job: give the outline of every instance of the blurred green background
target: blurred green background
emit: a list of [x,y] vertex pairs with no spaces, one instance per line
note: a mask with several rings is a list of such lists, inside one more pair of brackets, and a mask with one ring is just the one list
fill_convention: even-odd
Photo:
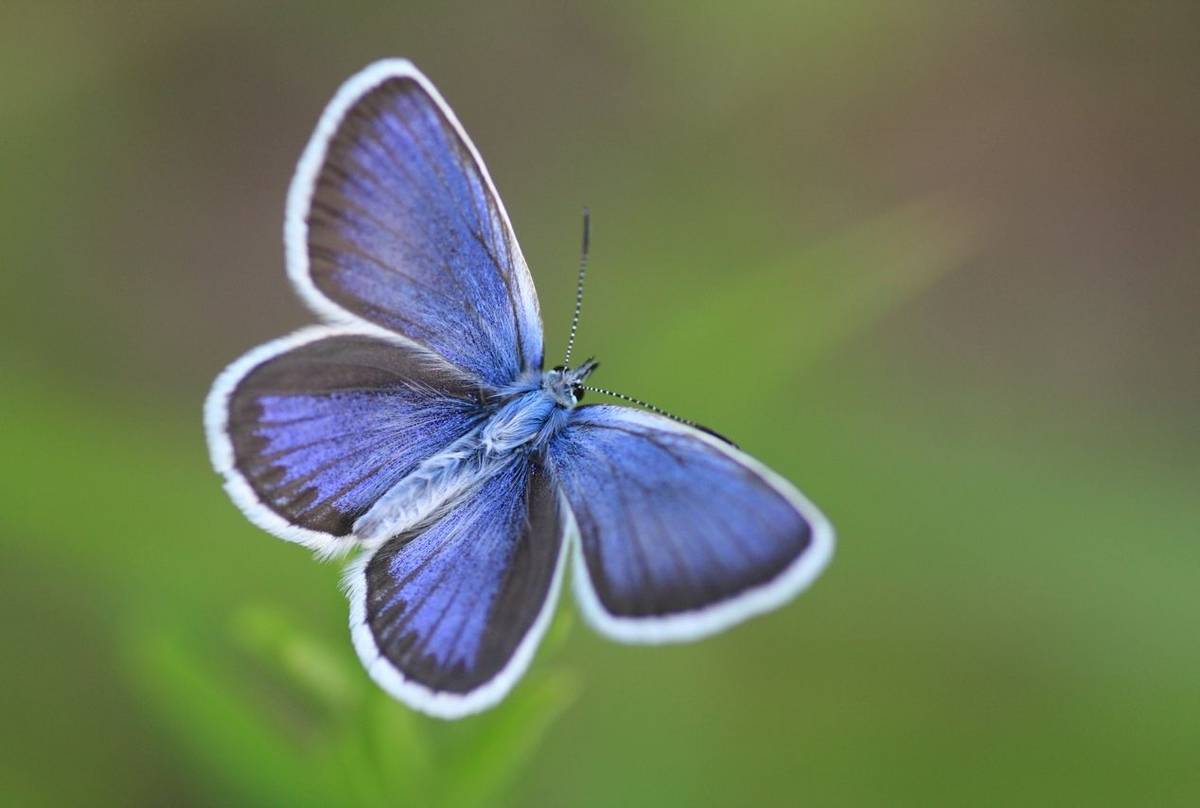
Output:
[[[1190,804],[1200,802],[1200,158],[1200,7],[1193,3],[569,3],[7,3],[0,10],[0,523],[3,635],[0,801],[13,804],[695,805]],[[226,499],[203,446],[200,403],[219,368],[254,345],[312,321],[284,280],[281,240],[283,197],[298,154],[336,86],[365,63],[391,54],[411,57],[442,89],[486,158],[535,272],[553,358],[569,324],[581,205],[593,210],[593,262],[579,348],[604,360],[600,382],[717,428],[793,480],[833,518],[841,540],[833,565],[809,592],[784,609],[700,644],[642,649],[606,643],[573,619],[569,599],[531,674],[498,710],[451,726],[413,715],[371,686],[350,648],[338,569],[255,530]]]

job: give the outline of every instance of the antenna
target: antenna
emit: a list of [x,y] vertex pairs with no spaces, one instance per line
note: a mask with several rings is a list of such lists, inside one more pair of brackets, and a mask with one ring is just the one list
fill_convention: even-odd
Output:
[[609,389],[593,386],[585,385],[584,390],[591,392],[612,396],[627,402],[647,409],[659,415],[707,433],[736,448],[737,444],[723,435],[690,420],[676,416],[642,400]]
[[570,329],[569,337],[562,365],[568,367],[571,354],[576,335],[582,307],[584,286],[588,262],[590,234],[590,213],[588,208],[584,207],[582,215],[583,219],[581,256],[577,282],[575,306]]

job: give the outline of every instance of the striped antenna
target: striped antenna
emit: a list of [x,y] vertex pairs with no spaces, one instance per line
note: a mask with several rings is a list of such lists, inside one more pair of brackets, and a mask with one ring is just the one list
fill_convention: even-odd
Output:
[[611,396],[644,408],[675,421],[697,428],[701,428],[695,422],[676,416],[642,400],[609,389],[588,385],[583,387],[587,391]]
[[642,400],[609,389],[588,385],[583,387],[587,391],[611,396],[632,404],[642,407],[654,413],[704,432],[736,448],[739,447],[736,443],[725,436],[711,429],[701,425],[693,421],[676,416]]
[[590,212],[586,206],[583,210],[583,224],[581,256],[577,282],[575,305],[568,341],[562,365],[568,368],[571,354],[576,335],[582,307],[585,278],[587,269],[590,237]]

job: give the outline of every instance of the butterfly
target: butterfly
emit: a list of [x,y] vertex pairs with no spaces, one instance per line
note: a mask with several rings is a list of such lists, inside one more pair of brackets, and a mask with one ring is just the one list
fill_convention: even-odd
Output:
[[581,612],[600,633],[627,643],[690,641],[781,605],[811,582],[830,560],[835,538],[828,520],[787,481],[716,434],[652,409],[580,402],[587,390],[596,361],[568,366],[582,299],[587,234],[571,338],[563,365],[544,371],[542,324],[534,285],[503,204],[474,145],[435,87],[407,60],[384,60],[349,78],[325,110],[298,164],[286,201],[285,242],[288,276],[301,297],[325,322],[253,349],[218,375],[204,406],[210,456],[234,502],[258,527],[328,558],[357,548],[346,577],[353,645],[371,677],[398,700],[443,719],[467,715],[498,703],[526,670],[553,613],[568,563]]

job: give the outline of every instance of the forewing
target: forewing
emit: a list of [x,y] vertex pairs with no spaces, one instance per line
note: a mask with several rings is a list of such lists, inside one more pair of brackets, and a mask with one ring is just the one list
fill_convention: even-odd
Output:
[[726,628],[750,616],[777,607],[811,582],[831,558],[834,531],[824,517],[793,486],[752,458],[709,434],[646,412],[613,406],[587,406],[574,410],[572,420],[548,448],[547,464],[567,499],[577,527],[579,542],[574,579],[576,592],[586,616],[600,631],[622,641],[650,643],[689,640]]
[[483,417],[478,383],[432,354],[418,350],[398,338],[316,326],[261,346],[241,358],[219,375],[205,405],[206,432],[214,465],[224,477],[231,497],[256,524],[281,537],[329,554],[353,544],[352,525],[380,496],[418,464],[466,433]]
[[498,387],[511,382],[522,371],[542,367],[542,329],[534,285],[503,206],[477,152],[451,110],[426,78],[407,61],[387,60],[368,67],[345,83],[324,113],[300,161],[289,194],[285,234],[289,275],[315,311],[334,320],[366,320],[428,347],[457,366]]
[[352,635],[357,651],[372,677],[394,696],[427,713],[446,718],[458,717],[493,705],[507,693],[526,668],[553,612],[562,575],[564,521],[558,496],[542,470],[521,457],[485,482],[473,495],[423,531],[391,539],[348,569]]

